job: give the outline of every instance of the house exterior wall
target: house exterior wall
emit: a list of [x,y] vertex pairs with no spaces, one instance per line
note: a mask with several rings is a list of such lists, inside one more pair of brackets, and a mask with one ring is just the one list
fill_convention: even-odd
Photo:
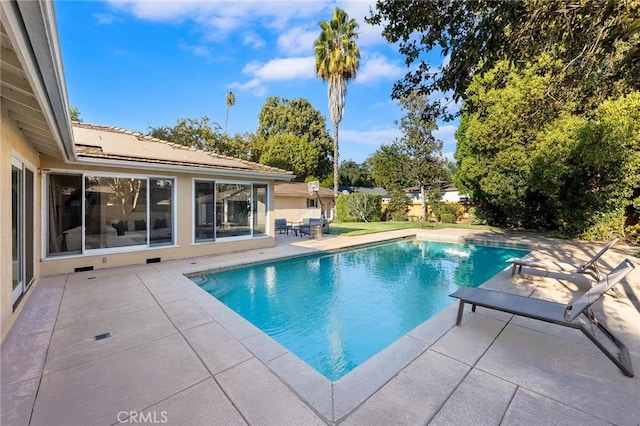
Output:
[[26,140],[16,125],[14,121],[7,117],[3,113],[0,126],[0,206],[2,206],[2,214],[0,214],[0,227],[3,231],[0,235],[0,305],[1,340],[3,340],[20,312],[31,293],[32,288],[29,288],[21,300],[16,306],[16,311],[13,310],[12,294],[12,273],[13,269],[12,254],[12,225],[12,215],[9,213],[12,205],[12,180],[11,176],[12,164],[12,156],[18,158],[34,168],[35,175],[34,183],[35,187],[34,214],[35,227],[34,231],[36,252],[34,262],[34,282],[36,284],[41,272],[37,247],[41,245],[41,207],[40,203],[41,185],[38,170],[40,166],[40,161],[38,153]]
[[[42,247],[42,276],[72,272],[79,267],[91,267],[98,269],[145,263],[147,259],[160,257],[162,261],[268,247],[275,245],[273,223],[273,181],[241,180],[207,174],[175,173],[171,171],[153,171],[107,167],[97,167],[92,165],[76,164],[70,165],[49,157],[43,157],[42,167],[55,172],[79,172],[129,174],[171,178],[175,178],[175,206],[174,231],[175,245],[128,250],[116,253],[75,255],[46,257]],[[193,243],[194,206],[193,193],[194,179],[214,180],[241,183],[263,183],[268,185],[267,218],[266,236],[239,238],[227,241],[221,240],[211,242]],[[43,201],[43,210],[48,209],[47,203]]]
[[[277,195],[273,198],[275,199],[274,218],[284,218],[289,222],[296,223],[300,221],[304,218],[320,218],[322,215],[322,208],[307,208],[307,202],[308,196],[281,195]],[[322,205],[328,205],[333,202],[333,198],[325,198],[321,197],[321,201]]]

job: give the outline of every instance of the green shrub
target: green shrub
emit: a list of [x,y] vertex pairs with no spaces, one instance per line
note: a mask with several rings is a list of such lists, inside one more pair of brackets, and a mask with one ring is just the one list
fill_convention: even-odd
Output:
[[443,223],[456,223],[456,217],[454,214],[448,213],[441,213],[440,217],[440,221]]
[[382,197],[375,194],[356,193],[352,194],[343,194],[339,196],[336,205],[337,220],[341,222],[364,222],[379,221],[381,214],[381,203]]
[[391,192],[391,198],[387,207],[386,214],[387,219],[395,221],[406,221],[410,201],[407,195],[403,191],[395,190]]
[[437,210],[436,215],[439,221],[446,223],[456,223],[459,211],[459,206],[455,204],[451,204],[441,203]]
[[583,239],[589,241],[607,241],[617,237],[624,237],[624,224],[625,218],[624,209],[619,209],[614,211],[597,215],[591,218],[592,223],[588,226],[580,236]]
[[469,216],[469,224],[476,225],[486,225],[487,223],[486,212],[480,207],[471,207],[468,212]]

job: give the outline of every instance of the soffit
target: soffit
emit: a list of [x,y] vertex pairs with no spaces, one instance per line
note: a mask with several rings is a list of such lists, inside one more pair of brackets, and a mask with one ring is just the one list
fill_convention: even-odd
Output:
[[3,23],[0,23],[0,101],[3,115],[14,121],[25,137],[40,152],[58,158],[60,154],[55,139],[43,114],[41,106],[27,77],[19,58]]

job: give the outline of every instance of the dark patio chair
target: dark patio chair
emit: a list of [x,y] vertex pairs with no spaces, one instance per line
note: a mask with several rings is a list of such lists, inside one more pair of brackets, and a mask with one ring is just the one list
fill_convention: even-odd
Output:
[[288,224],[286,219],[275,219],[275,231],[281,233],[286,232],[287,236],[292,227],[292,226]]

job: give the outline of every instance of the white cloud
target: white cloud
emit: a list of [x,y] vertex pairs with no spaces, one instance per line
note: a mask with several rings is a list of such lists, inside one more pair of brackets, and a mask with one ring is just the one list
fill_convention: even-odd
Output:
[[[222,40],[232,33],[241,34],[258,25],[269,28],[286,36],[292,27],[304,27],[305,43],[313,32],[317,38],[319,21],[330,19],[333,8],[337,5],[342,8],[359,23],[358,46],[373,46],[387,43],[381,35],[382,27],[375,27],[366,23],[364,18],[369,15],[369,7],[374,5],[376,1],[357,1],[339,2],[324,0],[313,1],[303,0],[290,0],[286,1],[272,0],[257,1],[253,0],[238,0],[234,1],[214,0],[195,1],[187,0],[106,0],[115,9],[132,15],[139,19],[176,24],[191,20],[209,40]],[[299,50],[294,54],[303,53]]]
[[263,96],[266,94],[267,88],[262,82],[259,78],[254,78],[244,83],[234,82],[229,87],[233,89],[236,89],[240,91],[251,91],[256,96]]
[[[359,32],[358,43],[359,47],[365,47],[386,44],[386,41],[382,35],[382,26],[374,26],[365,22],[365,17],[370,15],[369,11],[370,7],[374,9],[375,1],[349,1],[343,2],[338,2],[338,7],[342,8],[348,13],[349,17],[355,19],[359,25],[358,34]],[[330,17],[325,18],[329,19]]]
[[376,53],[364,61],[359,70],[355,81],[358,83],[370,83],[386,79],[396,79],[404,75],[404,69],[396,64],[392,63],[388,59],[381,55]]
[[312,55],[307,57],[302,57],[275,59],[271,60],[264,64],[254,61],[245,66],[243,73],[256,77],[264,81],[281,81],[305,79],[310,79],[315,78],[315,59]]
[[257,96],[263,95],[266,91],[266,83],[268,82],[315,79],[315,59],[312,55],[307,57],[283,58],[271,60],[264,64],[257,61],[253,61],[247,64],[242,71],[242,73],[249,76],[250,80],[244,83],[236,82],[232,83],[231,87],[242,91],[251,90]]
[[190,52],[198,56],[204,56],[206,57],[211,55],[211,51],[205,46],[197,45],[190,45],[183,43],[182,42],[179,46],[180,49]]
[[265,46],[266,44],[264,40],[257,35],[253,33],[249,33],[244,36],[243,43],[245,45],[247,45],[255,49],[261,48]]
[[383,128],[381,129],[373,129],[361,131],[344,129],[345,130],[340,130],[339,135],[340,142],[350,142],[362,145],[373,146],[379,146],[382,144],[389,144],[402,135],[401,131],[397,128]]
[[313,52],[313,44],[319,34],[319,30],[310,31],[302,27],[295,27],[282,34],[278,37],[277,43],[280,50],[287,55],[298,55]]
[[99,13],[95,13],[93,16],[97,19],[98,23],[103,25],[110,24],[116,21],[114,15],[110,14]]

